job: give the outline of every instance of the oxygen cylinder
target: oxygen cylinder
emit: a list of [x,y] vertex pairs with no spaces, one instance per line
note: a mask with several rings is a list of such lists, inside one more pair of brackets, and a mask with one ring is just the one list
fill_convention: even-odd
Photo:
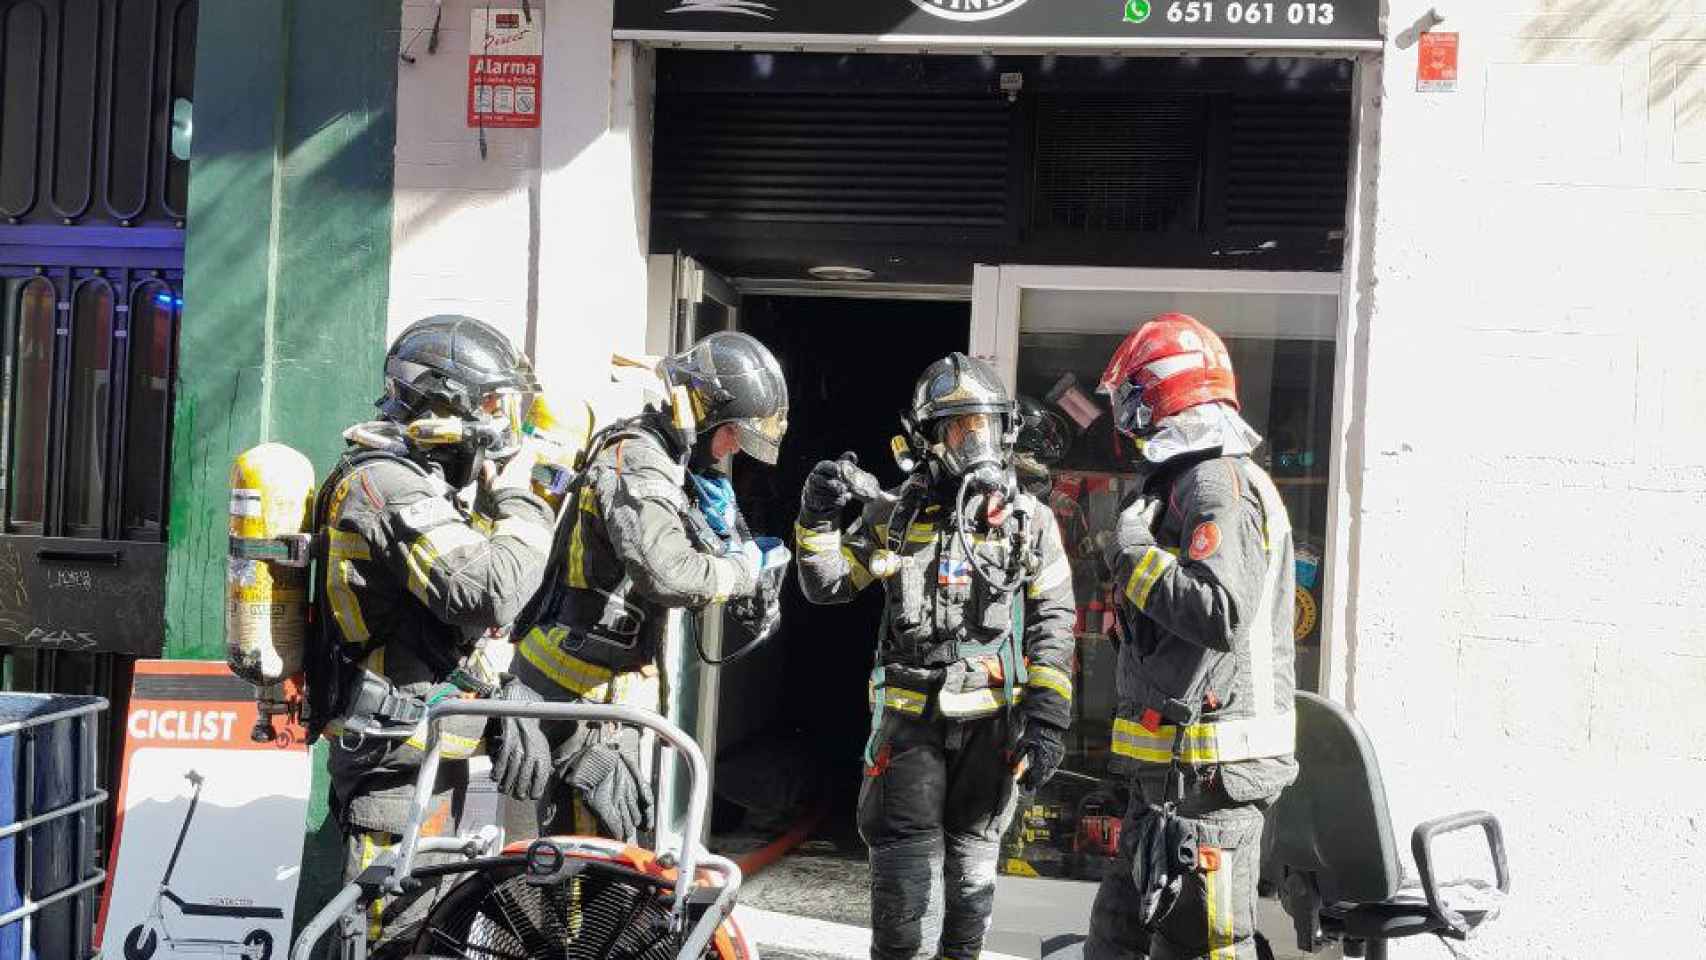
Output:
[[260,687],[275,685],[302,671],[307,623],[309,526],[316,486],[314,467],[303,454],[283,444],[266,443],[242,452],[234,460],[230,476],[230,549],[226,585],[226,635],[229,666],[234,674]]
[[532,489],[556,511],[560,511],[561,503],[575,472],[576,459],[584,452],[593,432],[594,418],[590,406],[584,403],[551,403],[544,392],[535,395],[523,423],[523,433],[533,439],[538,458],[531,475]]

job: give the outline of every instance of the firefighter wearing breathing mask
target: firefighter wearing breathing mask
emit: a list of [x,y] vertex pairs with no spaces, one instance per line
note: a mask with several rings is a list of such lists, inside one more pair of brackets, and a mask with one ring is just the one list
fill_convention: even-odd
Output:
[[[423,747],[417,724],[431,703],[447,697],[525,698],[525,690],[488,667],[486,644],[515,617],[542,579],[551,538],[552,512],[528,487],[534,457],[518,432],[522,403],[539,386],[525,357],[499,331],[472,317],[444,314],[417,321],[398,336],[385,358],[386,392],[377,402],[381,418],[348,428],[346,451],[322,487],[315,506],[316,529],[323,531],[315,631],[305,666],[310,730],[328,736],[332,802],[347,838],[346,881],[357,874],[402,833],[410,808]],[[448,818],[453,798],[468,779],[466,759],[489,745],[499,786],[511,796],[532,800],[542,794],[550,771],[548,749],[535,721],[464,718],[446,723],[439,789],[431,807],[436,823]],[[472,487],[471,509],[461,498]]]
[[1085,955],[1092,960],[1143,957],[1253,960],[1256,956],[1255,924],[1263,812],[1297,776],[1294,747],[1293,544],[1288,516],[1272,480],[1251,458],[1260,438],[1240,416],[1232,363],[1221,338],[1191,316],[1166,313],[1140,326],[1120,345],[1100,383],[1111,399],[1118,430],[1137,441],[1140,489],[1104,542],[1104,557],[1122,594],[1119,603],[1118,705],[1111,750],[1114,768],[1133,782],[1133,800],[1122,827],[1120,857],[1097,893]]
[[[788,396],[777,359],[758,340],[741,332],[717,332],[658,365],[668,400],[603,430],[592,440],[586,466],[568,490],[545,587],[517,622],[518,656],[513,668],[522,682],[549,700],[624,704],[654,711],[662,709],[658,660],[671,609],[697,610],[725,602],[727,632],[741,645],[762,642],[779,624],[779,588],[790,554],[780,541],[752,537],[721,465],[738,450],[766,464],[775,464],[787,425]],[[634,728],[547,721],[544,727],[554,749],[555,784],[540,810],[542,832],[592,833],[630,841],[653,824],[653,795],[640,759],[640,733]]]
[[[910,450],[897,455],[910,475],[897,490],[886,491],[848,455],[816,465],[803,490],[796,530],[800,584],[807,599],[818,604],[845,603],[875,581],[886,593],[870,687],[872,722],[857,820],[871,863],[873,958],[976,958],[991,921],[999,841],[1012,816],[1019,788],[1033,792],[1050,778],[1064,757],[1063,738],[1071,717],[1074,604],[1071,572],[1052,512],[1018,487],[1011,464],[1020,415],[991,366],[957,352],[929,366],[915,388],[911,411],[903,420]],[[842,508],[860,499],[859,515],[843,529]]]

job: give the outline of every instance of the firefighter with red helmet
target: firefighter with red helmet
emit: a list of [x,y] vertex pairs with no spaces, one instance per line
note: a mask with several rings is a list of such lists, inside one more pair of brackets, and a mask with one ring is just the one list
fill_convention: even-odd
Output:
[[1140,488],[1105,541],[1104,554],[1121,594],[1117,709],[1111,748],[1114,770],[1130,778],[1134,795],[1123,825],[1119,859],[1097,892],[1086,958],[1255,958],[1256,891],[1264,811],[1297,776],[1294,748],[1293,544],[1289,519],[1273,482],[1250,456],[1261,439],[1240,415],[1232,361],[1220,337],[1190,315],[1165,313],[1140,326],[1119,346],[1099,385],[1111,400],[1117,428],[1137,443]]

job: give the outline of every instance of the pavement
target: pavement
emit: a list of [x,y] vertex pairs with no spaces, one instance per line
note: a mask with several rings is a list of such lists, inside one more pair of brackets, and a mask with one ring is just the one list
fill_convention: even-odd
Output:
[[[861,960],[870,954],[868,871],[863,853],[816,839],[749,879],[741,892],[735,918],[764,957],[797,960]],[[1097,884],[1079,881],[1002,876],[998,881],[994,920],[983,957],[987,960],[1079,960]],[[1312,955],[1295,951],[1290,920],[1275,900],[1262,900],[1258,927],[1266,934],[1280,960],[1336,960],[1342,955],[1336,947]]]

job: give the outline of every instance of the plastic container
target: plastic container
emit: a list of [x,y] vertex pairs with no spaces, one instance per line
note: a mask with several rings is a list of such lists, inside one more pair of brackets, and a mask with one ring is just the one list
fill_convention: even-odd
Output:
[[102,697],[23,693],[0,693],[0,960],[88,958],[98,894],[107,874],[97,863],[96,827],[108,794],[96,786],[97,724],[108,703]]

